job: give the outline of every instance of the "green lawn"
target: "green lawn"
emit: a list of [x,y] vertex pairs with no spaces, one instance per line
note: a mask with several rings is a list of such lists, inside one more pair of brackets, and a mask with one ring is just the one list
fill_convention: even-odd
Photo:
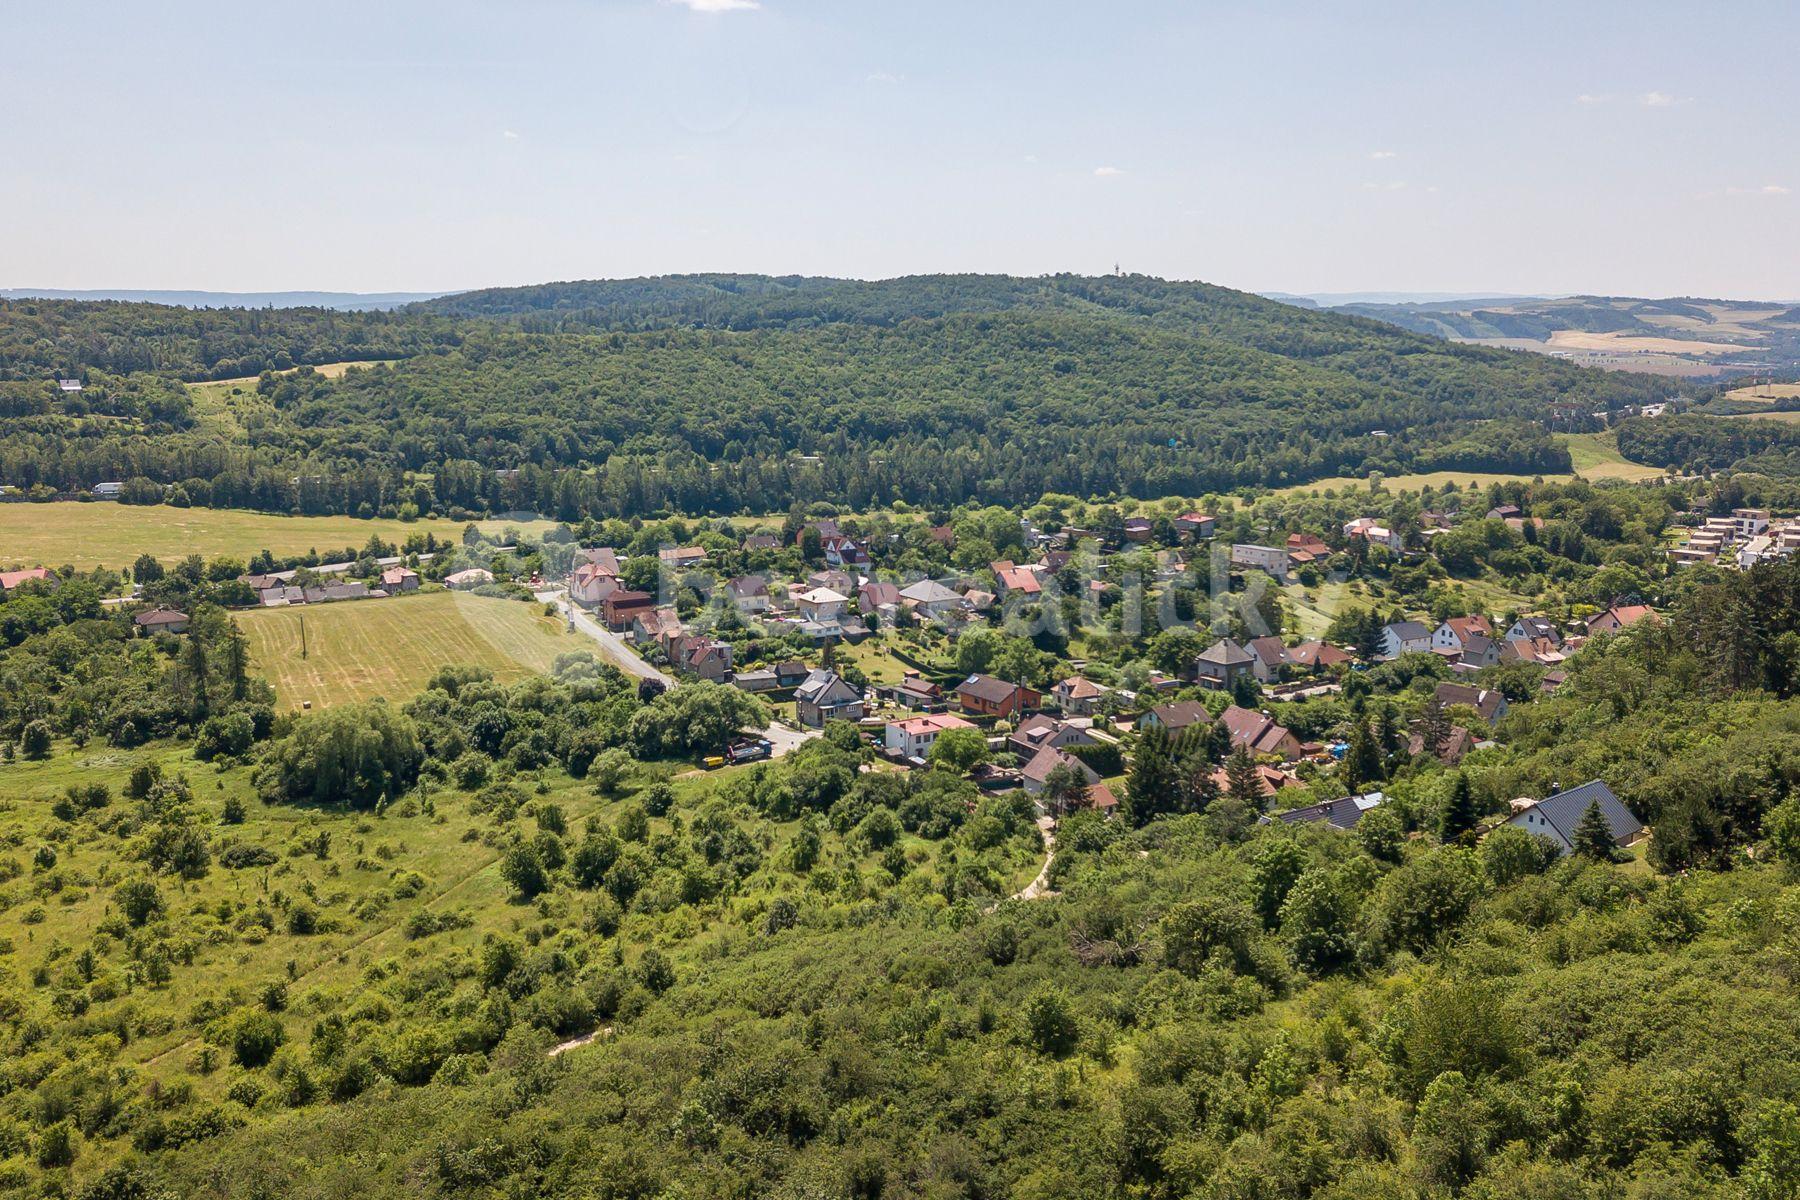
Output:
[[[443,665],[462,664],[486,667],[504,681],[548,670],[558,654],[597,647],[588,638],[567,632],[562,622],[544,616],[539,605],[453,592],[435,592],[423,595],[251,611],[236,616],[250,643],[253,666],[273,683],[281,707],[297,707],[308,701],[315,707],[381,696],[399,699],[413,695]],[[301,657],[302,624],[307,654]]]
[[[228,555],[247,559],[263,548],[278,556],[300,555],[309,551],[332,552],[365,544],[374,534],[397,545],[412,534],[430,532],[452,541],[460,538],[464,524],[442,519],[410,522],[342,516],[298,517],[231,509],[123,505],[115,502],[0,503],[0,566],[72,565],[79,569],[126,566],[146,551],[167,562],[196,553],[208,558]],[[551,528],[553,522],[483,521],[476,524],[493,536],[511,527],[528,534]]]

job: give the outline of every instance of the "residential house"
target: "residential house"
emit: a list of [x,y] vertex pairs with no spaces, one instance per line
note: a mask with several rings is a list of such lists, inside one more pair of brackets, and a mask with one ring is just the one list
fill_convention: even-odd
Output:
[[592,607],[599,605],[613,592],[621,587],[616,572],[608,572],[603,564],[591,562],[580,562],[573,568],[570,578],[569,593],[572,600],[585,606]]
[[1356,656],[1336,646],[1322,641],[1315,640],[1301,643],[1287,650],[1288,661],[1293,665],[1305,670],[1317,672],[1353,662]]
[[842,535],[822,538],[822,543],[825,560],[830,565],[842,567],[860,567],[868,565],[872,562],[867,543]]
[[1563,639],[1560,631],[1553,622],[1542,616],[1529,615],[1519,617],[1505,633],[1505,640],[1509,641],[1542,639],[1550,641],[1553,645],[1560,648]]
[[420,578],[417,572],[409,568],[401,567],[390,567],[381,572],[380,581],[383,589],[390,594],[417,590],[420,585]]
[[1047,746],[1060,749],[1073,745],[1095,745],[1098,741],[1087,730],[1062,720],[1041,713],[1025,718],[1007,738],[1007,749],[1022,761],[1031,759],[1038,751]]
[[927,578],[900,589],[899,596],[902,606],[925,618],[938,618],[961,611],[964,606],[963,598],[943,584]]
[[1343,831],[1353,828],[1364,814],[1385,802],[1385,795],[1379,791],[1362,795],[1344,797],[1274,814],[1269,820],[1289,824],[1322,823]]
[[190,619],[187,613],[165,607],[158,607],[134,616],[133,621],[137,629],[148,635],[159,633],[179,634],[185,632],[189,626]]
[[1068,715],[1091,716],[1097,711],[1106,692],[1101,686],[1081,676],[1073,676],[1056,683],[1051,690],[1051,695],[1057,702],[1062,712]]
[[883,745],[888,752],[906,758],[926,759],[941,732],[952,729],[970,729],[977,728],[971,722],[951,714],[932,714],[888,722],[884,728]]
[[803,620],[823,625],[840,623],[845,614],[849,601],[847,596],[829,587],[818,587],[799,593],[792,598]]
[[1223,638],[1201,652],[1196,661],[1196,678],[1204,686],[1228,690],[1233,689],[1241,678],[1255,675],[1256,657],[1230,638]]
[[[1435,756],[1446,765],[1455,766],[1476,744],[1476,739],[1464,726],[1452,725],[1445,741],[1437,748]],[[1409,737],[1408,754],[1416,758],[1426,752],[1423,733],[1415,729]]]
[[1731,518],[1738,539],[1746,539],[1763,533],[1769,527],[1771,515],[1768,509],[1738,508],[1733,510]]
[[988,675],[976,674],[963,681],[956,689],[959,702],[965,712],[1002,719],[1011,719],[1038,707],[1043,699],[1041,693],[1025,686],[1004,681]]
[[858,590],[859,582],[858,577],[841,569],[827,568],[810,574],[806,581],[807,587],[799,590],[826,588],[840,593],[847,598]]
[[863,695],[834,672],[822,668],[811,671],[795,691],[798,718],[801,724],[810,728],[821,728],[827,722],[833,720],[859,721],[866,714]]
[[705,562],[708,553],[703,547],[695,546],[667,547],[658,550],[658,558],[663,566],[675,569],[687,569]]
[[1494,632],[1490,622],[1484,615],[1448,618],[1439,625],[1431,636],[1431,648],[1461,653],[1465,648],[1467,639],[1472,636],[1480,636],[1485,639],[1493,639]]
[[686,637],[678,645],[678,651],[673,660],[679,669],[699,679],[716,683],[725,681],[732,677],[733,649],[729,643],[712,638]]
[[1195,725],[1210,725],[1215,718],[1202,702],[1190,700],[1151,707],[1138,721],[1138,728],[1143,729],[1161,729],[1173,738]]
[[1143,543],[1151,540],[1154,532],[1154,525],[1150,519],[1142,517],[1132,517],[1124,520],[1122,529],[1125,540],[1134,543]]
[[806,663],[798,660],[787,660],[776,663],[773,669],[776,676],[778,686],[783,689],[797,687],[806,680],[812,670]]
[[1020,770],[1021,785],[1028,794],[1035,795],[1042,793],[1046,788],[1050,775],[1060,767],[1071,768],[1080,774],[1087,785],[1091,786],[1100,783],[1100,775],[1080,760],[1062,750],[1047,746],[1035,754]]
[[1256,570],[1263,571],[1279,581],[1285,582],[1288,576],[1289,558],[1285,547],[1278,548],[1252,544],[1233,544],[1230,553],[1230,566],[1233,571]]
[[1572,789],[1560,792],[1539,801],[1515,802],[1515,811],[1506,824],[1548,837],[1557,842],[1565,856],[1573,849],[1573,840],[1577,826],[1591,805],[1597,804],[1606,820],[1615,846],[1624,846],[1637,839],[1646,828],[1601,780],[1593,780]]
[[1566,661],[1566,654],[1558,645],[1547,638],[1514,638],[1506,641],[1500,652],[1500,661],[1532,663],[1545,666],[1558,665]]
[[1177,517],[1171,522],[1178,536],[1191,540],[1209,539],[1215,535],[1216,521],[1214,516],[1199,512],[1191,512]]
[[1330,557],[1332,551],[1328,544],[1316,535],[1305,533],[1295,533],[1289,535],[1286,541],[1287,554],[1290,568],[1295,569],[1325,561]]
[[1030,566],[1018,566],[1006,559],[990,564],[998,582],[998,595],[1002,600],[1016,595],[1033,600],[1041,594],[1042,588],[1037,570]]
[[780,539],[777,535],[769,533],[755,533],[745,537],[742,544],[744,551],[778,550],[781,545]]
[[648,593],[624,588],[618,588],[609,593],[602,603],[603,619],[608,628],[617,631],[623,631],[630,628],[637,614],[655,607],[655,598]]
[[892,701],[903,706],[929,712],[941,709],[944,703],[942,689],[935,683],[922,677],[917,670],[907,668],[901,681],[888,685],[880,690]]
[[60,578],[46,568],[39,567],[27,569],[0,572],[0,594],[9,594],[26,582],[40,582],[53,589],[60,585]]
[[976,587],[970,587],[962,593],[962,599],[966,607],[973,612],[986,612],[992,609],[998,601],[996,594]]
[[1302,753],[1302,743],[1285,727],[1280,725],[1269,715],[1234,705],[1226,707],[1218,722],[1225,727],[1234,747],[1243,746],[1254,754],[1278,756],[1284,760],[1298,759]]
[[684,626],[674,606],[640,608],[631,613],[629,624],[631,640],[640,645],[655,645],[668,653],[671,648],[668,641],[684,632]]
[[617,577],[620,573],[621,567],[616,551],[610,547],[577,548],[572,560],[574,565],[587,564],[599,567],[603,574]]
[[[1285,788],[1298,786],[1299,781],[1285,771],[1266,763],[1256,763],[1254,769],[1260,794],[1265,803]],[[1210,777],[1217,788],[1223,793],[1230,785],[1229,773],[1223,765],[1212,770]]]
[[1433,632],[1421,622],[1408,620],[1383,626],[1380,656],[1386,659],[1394,659],[1405,653],[1419,653],[1430,652]]
[[1604,612],[1589,619],[1587,623],[1588,634],[1613,633],[1628,628],[1642,620],[1655,618],[1654,610],[1647,605],[1614,605]]
[[1439,704],[1446,708],[1458,705],[1465,705],[1476,710],[1485,721],[1492,725],[1505,716],[1509,707],[1506,697],[1496,689],[1480,688],[1474,685],[1451,682],[1440,682],[1434,694]]
[[1486,514],[1486,518],[1490,520],[1505,520],[1509,518],[1517,518],[1522,515],[1521,510],[1516,506],[1509,504],[1504,504],[1491,508]]
[[1473,671],[1500,664],[1503,657],[1501,644],[1478,633],[1473,633],[1465,637],[1461,650],[1449,652],[1456,654],[1456,668],[1465,671]]
[[1279,637],[1267,636],[1250,640],[1245,647],[1252,659],[1252,670],[1258,680],[1266,684],[1279,681],[1283,667],[1289,664],[1288,648]]
[[725,584],[727,598],[739,612],[749,614],[760,614],[768,611],[772,605],[772,599],[767,580],[759,575],[731,577]]
[[865,616],[872,615],[891,623],[896,620],[900,609],[900,589],[896,584],[884,581],[870,580],[862,585],[858,592],[858,609]]
[[1375,517],[1359,517],[1345,524],[1342,528],[1343,535],[1347,540],[1362,539],[1370,546],[1378,546],[1397,554],[1404,550],[1404,538],[1397,532]]
[[380,590],[372,590],[364,583],[360,581],[306,587],[301,589],[305,603],[312,604],[372,598],[383,598],[388,594]]
[[449,587],[460,590],[472,589],[494,583],[494,577],[491,572],[482,568],[469,568],[445,576],[443,582]]

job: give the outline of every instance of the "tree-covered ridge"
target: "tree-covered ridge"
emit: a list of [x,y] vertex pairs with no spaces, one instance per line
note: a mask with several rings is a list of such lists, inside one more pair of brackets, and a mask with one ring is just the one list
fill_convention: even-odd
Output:
[[[420,510],[536,508],[570,519],[671,509],[708,514],[813,502],[1026,502],[1047,491],[1145,496],[1293,483],[1342,473],[1444,469],[1566,471],[1570,461],[1545,430],[1553,404],[1563,426],[1589,412],[1662,396],[1658,380],[1586,371],[1543,358],[1448,345],[1370,322],[1304,311],[1207,285],[1124,278],[940,276],[877,282],[716,277],[549,286],[466,299],[470,310],[518,317],[497,321],[420,309],[359,315],[312,310],[188,310],[124,304],[16,303],[0,306],[0,369],[21,377],[0,386],[0,483],[79,492],[106,478],[182,486],[190,503],[320,512],[391,511],[415,495]],[[195,411],[174,381],[299,362],[396,356],[402,363],[328,380],[305,371],[265,378],[225,415]],[[67,371],[88,379],[83,393],[60,394],[48,380]]]
[[92,370],[117,375],[146,372],[182,379],[222,379],[248,376],[298,365],[397,358],[458,343],[454,322],[392,312],[347,312],[321,308],[261,309],[198,309],[137,302],[0,298],[0,380],[40,380],[59,377],[81,378]]

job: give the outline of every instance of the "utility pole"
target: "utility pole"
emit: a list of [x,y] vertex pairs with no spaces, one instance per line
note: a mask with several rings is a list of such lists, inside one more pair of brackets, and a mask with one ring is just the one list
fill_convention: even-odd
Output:
[[304,613],[301,613],[299,619],[302,660],[307,659],[308,655],[304,617]]

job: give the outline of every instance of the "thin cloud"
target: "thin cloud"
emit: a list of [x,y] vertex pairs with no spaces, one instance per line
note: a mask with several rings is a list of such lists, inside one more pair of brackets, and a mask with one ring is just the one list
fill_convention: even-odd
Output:
[[1123,169],[1113,166],[1099,166],[1094,169],[1093,174],[1097,177],[1117,177],[1126,174]]
[[1576,102],[1585,105],[1596,105],[1609,103],[1613,101],[1614,97],[1608,94],[1596,94],[1584,93],[1577,96]]
[[866,82],[871,84],[892,85],[902,82],[905,76],[885,71],[877,71],[866,76]]
[[1397,152],[1390,150],[1378,150],[1370,153],[1368,157],[1372,160],[1379,161],[1396,159],[1399,156]]
[[1396,181],[1378,182],[1370,181],[1363,184],[1364,190],[1393,192],[1406,189],[1408,185],[1406,181]]
[[1639,102],[1646,107],[1658,108],[1669,107],[1689,103],[1692,97],[1678,97],[1669,93],[1654,90],[1642,94],[1639,98]]
[[1730,196],[1787,196],[1792,192],[1789,187],[1777,184],[1767,184],[1757,187],[1744,187],[1734,186],[1726,188],[1726,194]]
[[761,9],[760,0],[660,0],[665,4],[673,4],[697,13],[708,14],[717,14],[738,11],[752,11]]
[[502,131],[502,136],[505,140],[516,141],[520,139],[520,135],[515,131],[508,129]]

